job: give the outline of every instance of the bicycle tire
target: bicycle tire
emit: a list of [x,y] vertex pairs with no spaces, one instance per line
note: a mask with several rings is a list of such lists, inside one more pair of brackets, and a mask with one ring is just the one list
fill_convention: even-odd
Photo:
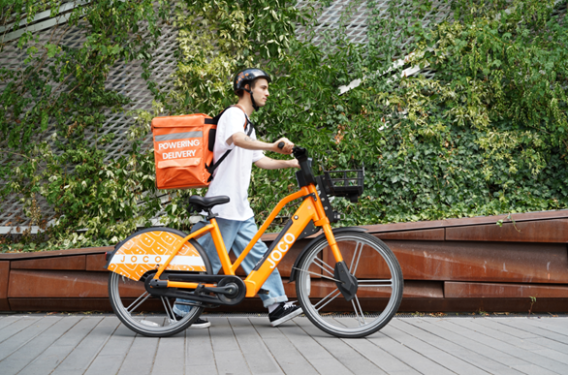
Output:
[[[298,264],[296,282],[297,297],[304,313],[313,324],[326,333],[343,338],[355,338],[367,336],[379,330],[387,324],[396,313],[402,300],[403,288],[403,280],[401,268],[394,254],[382,241],[367,233],[355,232],[342,232],[334,235],[350,273],[354,274],[358,282],[357,292],[351,301],[347,301],[333,280],[334,276],[335,260],[325,237],[313,244],[307,251]],[[336,311],[351,306],[356,319],[337,315],[330,315],[329,311]],[[363,258],[365,264],[359,268],[359,263]],[[322,310],[328,305],[328,312]]]
[[[145,276],[138,281],[129,279],[114,272],[110,272],[108,286],[109,299],[114,312],[119,319],[126,327],[139,334],[151,337],[165,337],[173,335],[186,329],[197,320],[203,311],[203,307],[196,303],[187,315],[180,320],[176,319],[172,309],[175,298],[159,297],[152,297],[146,291],[144,285]],[[205,252],[196,240],[188,241],[193,245],[203,259],[207,272],[198,272],[202,274],[212,274],[212,269],[209,260]],[[159,230],[173,233],[185,237],[182,232],[168,228],[160,228]],[[164,311],[151,312],[147,310],[150,304],[153,308],[162,306]],[[134,237],[149,230],[143,230],[133,234],[124,241],[125,242]],[[136,298],[130,296],[133,290],[139,290],[140,295]],[[121,289],[124,295],[121,297]]]

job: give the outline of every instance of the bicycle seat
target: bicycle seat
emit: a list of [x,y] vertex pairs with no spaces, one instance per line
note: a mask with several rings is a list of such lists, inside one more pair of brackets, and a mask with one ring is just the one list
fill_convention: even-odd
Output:
[[231,199],[227,196],[223,196],[209,197],[208,198],[199,196],[191,196],[188,201],[192,205],[198,209],[210,209],[216,205],[228,203]]

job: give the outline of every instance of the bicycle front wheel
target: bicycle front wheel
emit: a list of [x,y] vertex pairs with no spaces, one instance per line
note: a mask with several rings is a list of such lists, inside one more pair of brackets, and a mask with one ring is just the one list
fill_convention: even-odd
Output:
[[[390,321],[397,311],[402,299],[403,289],[403,279],[400,266],[394,254],[382,241],[367,233],[355,232],[340,232],[334,236],[350,273],[357,277],[358,290],[349,302],[338,288],[334,272],[336,261],[325,237],[319,240],[312,245],[299,263],[296,280],[296,290],[300,305],[311,322],[325,332],[338,337],[351,338],[363,337],[378,331]],[[331,314],[340,311],[344,314]]]
[[[125,277],[114,272],[110,272],[109,276],[108,289],[111,306],[121,322],[131,330],[144,336],[159,337],[171,336],[189,327],[204,312],[201,302],[195,302],[188,314],[181,318],[177,317],[172,309],[177,299],[163,296],[153,297],[147,292],[144,284],[147,277],[152,277],[154,273],[149,273],[141,277],[138,281]],[[206,271],[197,273],[210,274],[212,269],[206,254],[202,247],[195,240],[190,240],[191,245],[197,250],[205,266]],[[160,231],[179,235],[178,231],[163,227]],[[148,232],[148,229],[131,235],[127,240]]]

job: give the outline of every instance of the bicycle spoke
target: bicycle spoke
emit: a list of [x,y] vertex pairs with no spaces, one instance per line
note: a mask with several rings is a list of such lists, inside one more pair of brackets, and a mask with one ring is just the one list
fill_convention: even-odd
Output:
[[392,287],[393,283],[392,279],[377,279],[375,280],[357,280],[358,284],[358,287]]
[[[358,267],[359,261],[361,257],[363,250],[363,243],[359,242],[356,246],[353,256],[350,268],[349,268],[352,275],[355,276],[356,271]],[[355,263],[354,267],[353,265],[354,261]]]
[[[334,276],[334,270],[332,267],[322,260],[318,258],[314,258],[314,260],[313,264],[320,267],[323,271],[325,271],[331,275]],[[321,265],[315,262],[316,260],[320,262],[321,264]]]
[[[357,296],[354,296],[354,299],[351,300],[352,305],[354,309],[357,321],[358,321],[360,326],[365,325],[365,319],[364,314],[363,312]],[[358,319],[360,315],[361,319]]]
[[[342,293],[344,283],[333,280],[339,278],[331,268],[337,264],[329,251],[330,245],[328,240],[323,238],[313,243],[307,250],[306,256],[300,259],[297,267],[303,272],[297,272],[296,285],[297,295],[304,312],[311,322],[326,333],[345,338],[354,338],[363,337],[379,330],[392,319],[401,302],[403,289],[403,281],[400,267],[393,252],[378,239],[365,233],[347,231],[334,233],[337,245],[345,254],[345,265],[349,273],[357,279],[359,293]],[[330,317],[324,311],[333,310],[341,304],[347,307],[348,317]],[[386,307],[376,315],[375,300],[388,301]],[[319,280],[313,276],[320,272]],[[329,282],[330,278],[337,283],[334,285]],[[318,265],[317,269],[312,268],[313,264]],[[316,272],[309,272],[308,269]]]
[[169,299],[166,297],[161,296],[162,304],[163,304],[166,311],[166,313],[169,319],[170,319],[177,322],[177,319],[176,319],[171,306]]
[[150,294],[146,291],[141,295],[131,304],[126,308],[126,310],[129,314],[133,311],[150,297]]
[[[339,290],[337,289],[335,289],[316,304],[315,303],[314,307],[318,312],[324,307],[336,298],[341,294]],[[320,306],[318,305],[322,304],[327,298],[331,298],[326,303]],[[336,292],[338,293],[335,296],[331,297],[333,293],[334,295]]]
[[338,282],[342,283],[341,281],[334,278],[333,278],[316,273],[308,270],[298,269],[300,268],[293,268],[296,270],[302,272],[308,273],[313,275],[319,277],[334,281],[334,282]]

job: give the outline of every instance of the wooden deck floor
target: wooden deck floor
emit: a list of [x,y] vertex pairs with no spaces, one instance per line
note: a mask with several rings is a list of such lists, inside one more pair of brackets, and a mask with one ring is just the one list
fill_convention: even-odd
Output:
[[168,374],[291,374],[298,375],[321,374],[434,374],[499,374],[568,374],[568,317],[446,317],[442,318],[424,317],[395,318],[381,331],[364,339],[340,339],[326,335],[315,327],[303,316],[278,328],[269,327],[267,317],[208,315],[213,324],[210,329],[190,329],[174,337],[160,339],[137,336],[126,328],[112,315],[85,316],[81,315],[10,315],[0,317],[0,375],[21,374],[105,374]]

